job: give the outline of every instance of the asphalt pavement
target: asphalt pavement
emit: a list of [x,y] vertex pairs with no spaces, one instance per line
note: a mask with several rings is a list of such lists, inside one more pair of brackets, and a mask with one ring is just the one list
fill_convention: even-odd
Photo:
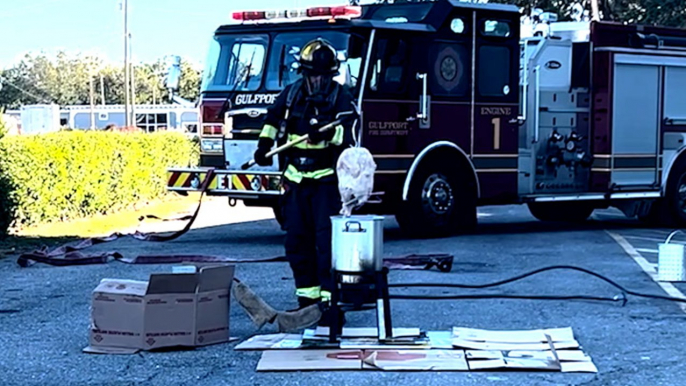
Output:
[[[91,292],[103,277],[145,280],[151,272],[170,272],[170,265],[131,265],[115,262],[101,265],[54,267],[40,264],[21,269],[12,257],[0,260],[0,385],[123,385],[138,384],[161,385],[360,385],[365,384],[490,385],[681,385],[686,371],[683,350],[686,345],[686,312],[675,302],[630,296],[626,305],[593,301],[485,299],[479,300],[393,300],[391,307],[395,327],[418,327],[425,330],[450,330],[453,326],[490,329],[529,329],[571,327],[583,349],[598,367],[598,373],[563,373],[516,371],[451,372],[255,372],[261,353],[254,351],[234,351],[237,341],[190,350],[147,352],[131,355],[98,355],[81,352],[88,344]],[[427,240],[403,239],[392,217],[386,220],[384,249],[386,255],[439,252],[455,255],[452,272],[392,270],[390,282],[488,283],[551,265],[574,265],[595,271],[634,291],[663,295],[670,291],[677,296],[686,290],[684,283],[658,283],[654,280],[657,261],[657,243],[664,241],[670,230],[648,229],[612,210],[598,211],[586,225],[562,225],[536,221],[523,206],[481,208],[479,231],[473,235]],[[224,201],[211,204],[203,211],[195,228],[177,240],[161,243],[143,242],[128,238],[92,247],[89,251],[117,251],[127,256],[147,254],[181,254],[196,253],[249,259],[283,255],[283,232],[263,209],[229,208]],[[597,278],[575,271],[552,271],[487,290],[413,289],[393,291],[411,294],[454,294],[477,293],[504,294],[615,296],[620,291]],[[286,309],[296,306],[290,269],[286,263],[239,263],[236,274],[275,308]],[[230,313],[230,335],[243,340],[255,334],[276,332],[270,324],[259,332],[233,300]],[[348,326],[375,326],[373,311],[348,313]],[[675,236],[675,242],[685,242],[686,233]]]

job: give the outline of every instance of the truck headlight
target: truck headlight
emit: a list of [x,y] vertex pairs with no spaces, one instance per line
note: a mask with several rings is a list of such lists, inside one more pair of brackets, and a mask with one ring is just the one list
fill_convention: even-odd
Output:
[[203,152],[222,152],[223,150],[223,140],[221,139],[201,139],[201,148]]

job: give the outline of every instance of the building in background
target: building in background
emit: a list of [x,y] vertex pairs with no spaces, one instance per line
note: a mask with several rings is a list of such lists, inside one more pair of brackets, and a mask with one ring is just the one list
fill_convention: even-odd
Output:
[[41,104],[39,105],[29,105],[21,107],[20,112],[21,127],[19,132],[22,134],[39,134],[43,133],[56,132],[60,130],[60,106],[56,104]]
[[[87,130],[91,129],[100,130],[115,128],[123,128],[125,124],[125,112],[124,105],[97,105],[92,108],[88,105],[77,105],[56,107],[56,105],[31,105],[24,106],[19,110],[8,110],[3,114],[7,121],[11,121],[15,123],[17,134],[29,134],[53,132],[63,129]],[[198,135],[199,115],[199,109],[193,106],[177,104],[169,105],[137,105],[133,106],[135,118],[134,124],[140,130],[150,133],[160,131],[175,131],[184,133],[191,137]]]
[[[176,131],[193,135],[197,134],[199,117],[199,108],[174,104],[170,105],[133,105],[134,117],[134,125],[143,131],[148,133],[160,131]],[[92,128],[103,129],[114,126],[122,128],[125,124],[125,110],[124,105],[116,105],[94,106],[92,110],[90,106],[84,105],[63,106],[60,115],[61,126],[83,130]]]

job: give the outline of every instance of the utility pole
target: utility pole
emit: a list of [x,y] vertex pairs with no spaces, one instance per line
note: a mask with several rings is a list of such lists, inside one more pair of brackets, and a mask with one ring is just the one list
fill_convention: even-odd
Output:
[[128,35],[129,41],[129,74],[131,85],[130,84],[131,100],[131,126],[136,126],[136,116],[135,111],[136,103],[135,72],[135,67],[133,63],[132,47],[131,38],[131,34]]
[[106,102],[105,99],[104,80],[102,73],[100,73],[100,82],[101,100],[101,105],[104,106],[105,106]]
[[94,87],[93,74],[91,73],[89,77],[90,81],[90,121],[91,125],[90,126],[91,130],[95,130],[95,122],[94,101]]
[[136,95],[136,84],[135,67],[132,63],[131,66],[131,90],[132,115],[134,118],[132,121],[135,125],[135,112],[136,102],[137,104]]
[[129,44],[128,21],[128,0],[123,0],[124,24],[124,73],[125,95],[125,126],[130,128],[131,124],[131,119],[129,111],[130,105],[129,73],[129,62],[128,53],[129,49],[128,44]]

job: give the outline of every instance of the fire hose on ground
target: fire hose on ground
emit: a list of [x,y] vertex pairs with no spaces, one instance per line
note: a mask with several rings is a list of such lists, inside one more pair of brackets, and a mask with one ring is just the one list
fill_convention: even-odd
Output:
[[582,272],[598,278],[603,281],[620,290],[620,294],[611,298],[607,297],[598,297],[581,295],[571,296],[516,295],[504,294],[441,295],[434,296],[430,295],[389,295],[393,299],[418,300],[452,300],[485,299],[501,298],[512,299],[553,300],[592,300],[614,302],[622,302],[622,306],[626,305],[628,299],[626,295],[685,303],[686,299],[682,298],[660,295],[642,293],[627,289],[614,281],[596,272],[580,267],[564,265],[555,265],[541,268],[531,271],[506,279],[494,282],[482,284],[436,283],[403,283],[389,284],[389,288],[442,288],[479,289],[495,287],[514,282],[543,272],[555,270],[572,270]]

